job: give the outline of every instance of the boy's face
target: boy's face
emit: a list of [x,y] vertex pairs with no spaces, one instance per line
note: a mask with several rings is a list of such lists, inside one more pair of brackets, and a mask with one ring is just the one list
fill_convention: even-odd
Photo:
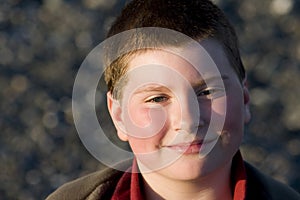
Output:
[[119,103],[108,94],[108,104],[110,112],[117,129],[119,137],[123,140],[128,141],[138,161],[139,167],[142,172],[149,172],[158,173],[170,178],[184,180],[193,180],[212,172],[216,169],[229,163],[242,142],[244,123],[251,119],[248,108],[249,98],[247,88],[242,84],[228,61],[220,45],[213,41],[208,41],[206,46],[217,67],[218,73],[212,69],[212,62],[204,55],[199,55],[192,49],[182,49],[180,55],[189,56],[189,60],[193,60],[194,67],[186,60],[179,56],[170,52],[161,50],[153,50],[138,54],[131,60],[126,78],[126,85],[122,87],[122,99]]

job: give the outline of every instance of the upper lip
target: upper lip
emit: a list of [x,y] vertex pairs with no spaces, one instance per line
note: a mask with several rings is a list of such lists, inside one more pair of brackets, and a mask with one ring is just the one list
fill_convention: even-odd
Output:
[[180,142],[172,144],[164,145],[162,146],[167,147],[177,147],[175,146],[179,147],[182,146],[182,147],[194,145],[200,145],[204,144],[209,143],[217,139],[218,138],[213,138],[215,139],[206,139],[208,140],[201,139],[197,139],[192,141]]
[[166,145],[166,147],[182,146],[188,146],[198,144],[203,144],[204,141],[202,140],[193,140],[195,141],[188,142],[184,142],[173,144]]

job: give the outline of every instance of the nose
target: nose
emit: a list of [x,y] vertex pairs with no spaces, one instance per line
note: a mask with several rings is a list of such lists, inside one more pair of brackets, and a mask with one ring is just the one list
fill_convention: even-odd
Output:
[[176,131],[181,130],[183,130],[189,133],[197,133],[198,128],[204,126],[204,121],[201,116],[199,103],[196,96],[194,92],[187,93],[184,95],[178,95],[177,98],[176,102],[174,102],[172,109],[172,113],[171,117],[172,123],[173,126]]

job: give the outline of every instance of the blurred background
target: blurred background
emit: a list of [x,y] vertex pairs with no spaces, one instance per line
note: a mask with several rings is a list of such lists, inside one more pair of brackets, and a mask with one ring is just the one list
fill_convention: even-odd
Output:
[[[0,0],[0,183],[0,199],[43,199],[60,185],[75,178],[104,167],[101,163],[91,156],[80,141],[73,123],[71,102],[73,82],[80,65],[89,52],[102,41],[109,26],[126,2],[114,0]],[[249,86],[251,90],[251,106],[253,118],[246,131],[242,152],[245,158],[266,173],[287,184],[300,192],[300,112],[300,0],[214,0],[222,8],[234,25],[239,36],[242,56],[248,72]],[[109,123],[108,113],[99,113],[100,117]],[[105,106],[105,101],[99,101],[97,107]],[[115,130],[108,130],[113,134]]]

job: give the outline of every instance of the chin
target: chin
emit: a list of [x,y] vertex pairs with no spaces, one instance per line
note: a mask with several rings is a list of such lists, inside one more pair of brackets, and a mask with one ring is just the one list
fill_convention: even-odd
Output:
[[174,179],[184,181],[198,180],[199,178],[205,176],[206,172],[203,169],[205,161],[202,159],[200,159],[198,155],[192,155],[194,156],[188,155],[190,156],[183,156],[170,165],[164,168],[157,171],[159,174],[166,176],[171,179]]

